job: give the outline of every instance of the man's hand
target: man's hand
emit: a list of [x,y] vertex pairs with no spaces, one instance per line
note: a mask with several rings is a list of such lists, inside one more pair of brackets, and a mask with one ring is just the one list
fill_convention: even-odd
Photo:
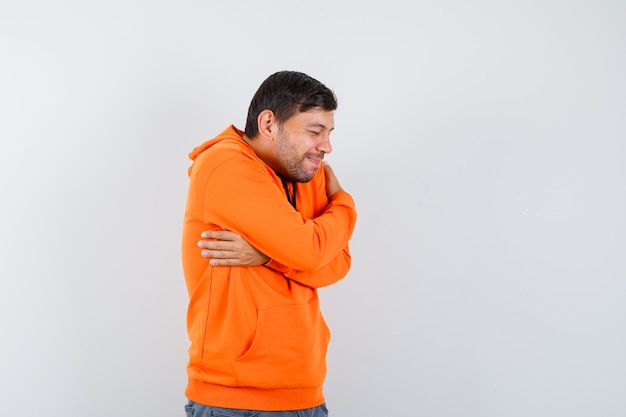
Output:
[[331,167],[326,161],[323,166],[326,179],[326,191],[329,201],[335,193],[340,191],[344,191],[340,184],[339,184],[338,180]]
[[261,265],[269,261],[270,258],[255,248],[239,235],[237,233],[227,230],[210,230],[202,233],[201,237],[207,240],[198,241],[198,246],[203,249],[200,254],[206,258],[211,258],[210,265],[217,266],[254,266]]

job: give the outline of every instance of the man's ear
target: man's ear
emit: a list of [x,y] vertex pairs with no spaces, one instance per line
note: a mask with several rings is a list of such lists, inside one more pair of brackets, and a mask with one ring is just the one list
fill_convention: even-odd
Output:
[[278,130],[278,126],[274,112],[268,109],[264,109],[259,115],[257,120],[258,124],[259,135],[267,139],[274,140],[276,134]]

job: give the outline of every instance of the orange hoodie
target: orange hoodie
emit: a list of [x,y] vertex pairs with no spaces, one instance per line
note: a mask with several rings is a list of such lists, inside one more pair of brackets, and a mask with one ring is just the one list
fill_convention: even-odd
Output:
[[[242,138],[243,132],[231,126],[214,139],[196,147],[189,157],[194,161],[189,170],[190,182],[184,221],[182,249],[184,274],[190,300],[187,322],[191,345],[189,351],[187,398],[209,406],[271,411],[310,408],[324,403],[322,387],[326,372],[325,357],[330,334],[320,310],[317,289],[338,281],[347,274],[351,261],[348,245],[356,220],[354,202],[347,192],[337,192],[330,202],[326,196],[324,171],[320,169],[309,183],[297,183],[296,211],[288,201],[281,180],[254,152]],[[234,231],[272,259],[268,264],[254,267],[214,267],[200,255],[197,243],[203,230],[223,228]]]

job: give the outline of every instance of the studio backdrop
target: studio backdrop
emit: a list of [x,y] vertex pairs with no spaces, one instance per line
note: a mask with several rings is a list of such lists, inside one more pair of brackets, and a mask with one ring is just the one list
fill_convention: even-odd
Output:
[[325,393],[331,416],[528,417],[623,417],[626,413],[626,76],[626,4],[610,0],[542,1],[353,1],[75,1],[0,1],[0,416],[43,415],[53,417],[184,416],[187,350],[185,290],[180,257],[181,229],[187,189],[188,152],[232,123],[243,128],[249,101],[259,84],[270,74],[283,69],[303,71],[333,88],[339,100],[329,159],[344,188],[354,196],[359,216],[351,244],[353,267],[347,278],[320,291],[323,311],[332,333]]

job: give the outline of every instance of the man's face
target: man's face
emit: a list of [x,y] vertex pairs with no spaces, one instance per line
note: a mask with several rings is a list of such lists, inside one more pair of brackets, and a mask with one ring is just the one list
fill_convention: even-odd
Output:
[[308,111],[295,114],[279,127],[275,151],[276,160],[279,166],[279,174],[287,180],[298,182],[307,182],[311,180],[316,172],[321,166],[324,155],[332,151],[329,135],[334,128],[334,115],[332,111],[327,111],[320,108],[315,108]]

